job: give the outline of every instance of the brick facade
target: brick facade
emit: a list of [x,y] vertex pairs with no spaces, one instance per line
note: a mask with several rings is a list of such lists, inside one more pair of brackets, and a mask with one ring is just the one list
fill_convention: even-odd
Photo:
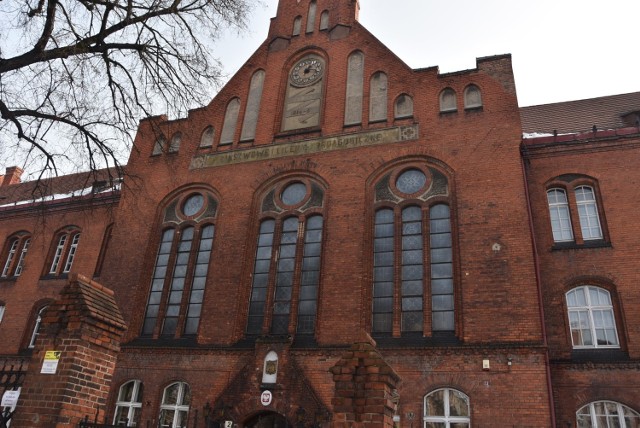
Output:
[[[170,121],[163,115],[142,120],[121,187],[59,202],[0,207],[5,260],[12,237],[21,230],[33,237],[22,275],[0,281],[0,300],[7,308],[0,335],[8,344],[5,355],[31,354],[33,371],[43,346],[27,349],[37,309],[47,302],[59,301],[67,276],[47,277],[59,231],[70,225],[83,231],[71,272],[85,274],[112,291],[126,326],[120,347],[103,354],[93,349],[84,359],[113,367],[113,377],[96,388],[76,416],[83,412],[112,424],[117,406],[136,415],[138,426],[156,426],[188,409],[188,427],[204,427],[228,421],[239,427],[267,426],[410,427],[439,422],[484,427],[507,426],[528,427],[575,426],[577,410],[597,401],[612,401],[640,412],[637,336],[639,294],[635,286],[633,196],[639,136],[633,128],[549,137],[523,135],[524,112],[518,106],[510,55],[480,58],[475,69],[442,75],[437,68],[411,70],[357,21],[357,0],[316,0],[316,19],[306,32],[310,1],[281,0],[266,40],[208,105],[190,112],[187,118]],[[589,284],[610,292],[620,346],[575,349],[568,323],[566,292]],[[577,230],[573,243],[553,242],[546,191],[559,185],[595,187],[605,238],[585,241]],[[409,170],[426,181],[405,194],[399,178]],[[144,390],[127,405],[118,392],[133,381]],[[249,107],[257,89],[251,82],[255,75],[265,73],[259,105]],[[41,378],[29,371],[23,393],[32,398]],[[234,134],[227,106],[240,102]],[[254,136],[243,139],[243,127],[257,115]],[[294,184],[305,190],[289,204],[285,194]],[[12,426],[27,426],[34,413],[26,411]],[[2,185],[2,194],[33,184]],[[317,62],[318,74],[306,69],[309,57]],[[385,86],[372,83],[381,71],[387,78]],[[392,216],[386,226],[377,219],[380,212]],[[321,31],[318,25],[327,11],[329,26]],[[272,393],[271,403],[261,402],[265,389]],[[360,122],[344,124],[350,115],[361,116]],[[449,400],[450,408],[437,409],[439,400]],[[417,206],[418,220],[405,218]],[[174,401],[163,393],[179,389]],[[301,34],[292,34],[298,16]],[[43,341],[56,339],[42,330]],[[11,202],[29,199],[9,195]],[[378,104],[382,93],[387,112]],[[294,120],[311,121],[307,128]]]

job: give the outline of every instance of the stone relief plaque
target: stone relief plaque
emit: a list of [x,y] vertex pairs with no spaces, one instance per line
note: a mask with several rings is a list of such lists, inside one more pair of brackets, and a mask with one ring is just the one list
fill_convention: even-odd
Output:
[[289,83],[285,100],[283,119],[283,131],[287,131],[312,127],[319,126],[320,122],[322,100],[324,79],[324,62],[321,58],[314,56],[307,56],[295,64],[290,73],[289,78]]

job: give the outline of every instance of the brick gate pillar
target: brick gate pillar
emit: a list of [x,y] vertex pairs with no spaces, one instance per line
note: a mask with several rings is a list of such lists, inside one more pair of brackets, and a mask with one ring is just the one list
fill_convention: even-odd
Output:
[[[43,315],[39,336],[36,342],[11,428],[33,428],[74,427],[88,414],[91,420],[97,415],[100,421],[104,416],[106,402],[122,336],[126,328],[122,315],[114,299],[114,292],[80,275],[70,275],[69,283],[63,288],[57,301],[50,305]],[[51,370],[52,358],[44,359],[48,351],[59,351],[58,365],[53,374],[42,373],[43,365]]]
[[392,427],[398,398],[396,388],[400,378],[383,358],[376,348],[376,343],[368,334],[364,333],[361,339],[354,343],[349,350],[343,353],[342,357],[331,370],[335,384],[335,393],[333,401],[334,411],[333,426],[337,428],[372,427]]

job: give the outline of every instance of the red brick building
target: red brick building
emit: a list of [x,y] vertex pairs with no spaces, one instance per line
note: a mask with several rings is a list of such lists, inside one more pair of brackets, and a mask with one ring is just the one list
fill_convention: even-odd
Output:
[[[0,188],[0,236],[4,237],[1,258],[0,300],[4,313],[0,328],[4,359],[25,377],[12,426],[65,426],[77,423],[84,413],[103,422],[143,427],[279,426],[571,427],[640,426],[640,363],[637,274],[634,205],[638,175],[631,165],[640,158],[640,94],[519,109],[509,55],[479,59],[473,70],[440,75],[437,68],[412,70],[359,24],[357,0],[281,0],[267,38],[209,105],[193,111],[184,119],[148,118],[141,123],[123,180],[115,171],[67,176],[36,184],[19,182],[20,170],[7,171]],[[64,385],[47,395],[37,393],[47,350],[62,351],[56,381]],[[66,405],[56,410],[56,393]]]

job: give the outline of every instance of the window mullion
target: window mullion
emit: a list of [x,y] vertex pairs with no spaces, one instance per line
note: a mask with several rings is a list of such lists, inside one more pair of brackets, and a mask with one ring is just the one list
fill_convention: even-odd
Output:
[[188,307],[189,299],[191,295],[192,284],[196,262],[197,255],[199,250],[201,234],[201,230],[194,227],[194,231],[189,256],[186,267],[186,273],[182,292],[182,296],[175,335],[179,337],[184,330],[184,326]]
[[273,235],[271,265],[269,271],[269,276],[266,293],[263,323],[262,332],[264,333],[270,331],[272,323],[273,307],[275,300],[276,284],[280,247],[282,237],[283,221],[276,221],[275,227]]
[[295,331],[298,317],[298,304],[299,300],[302,265],[304,249],[304,241],[306,225],[306,218],[298,218],[298,229],[296,243],[296,247],[294,263],[294,269],[292,283],[292,288],[290,300],[290,308],[289,331]]
[[396,237],[394,240],[394,281],[393,304],[393,314],[392,337],[398,337],[401,335],[401,294],[402,272],[402,240],[403,236],[402,231],[402,209],[397,205],[394,209],[394,236]]

